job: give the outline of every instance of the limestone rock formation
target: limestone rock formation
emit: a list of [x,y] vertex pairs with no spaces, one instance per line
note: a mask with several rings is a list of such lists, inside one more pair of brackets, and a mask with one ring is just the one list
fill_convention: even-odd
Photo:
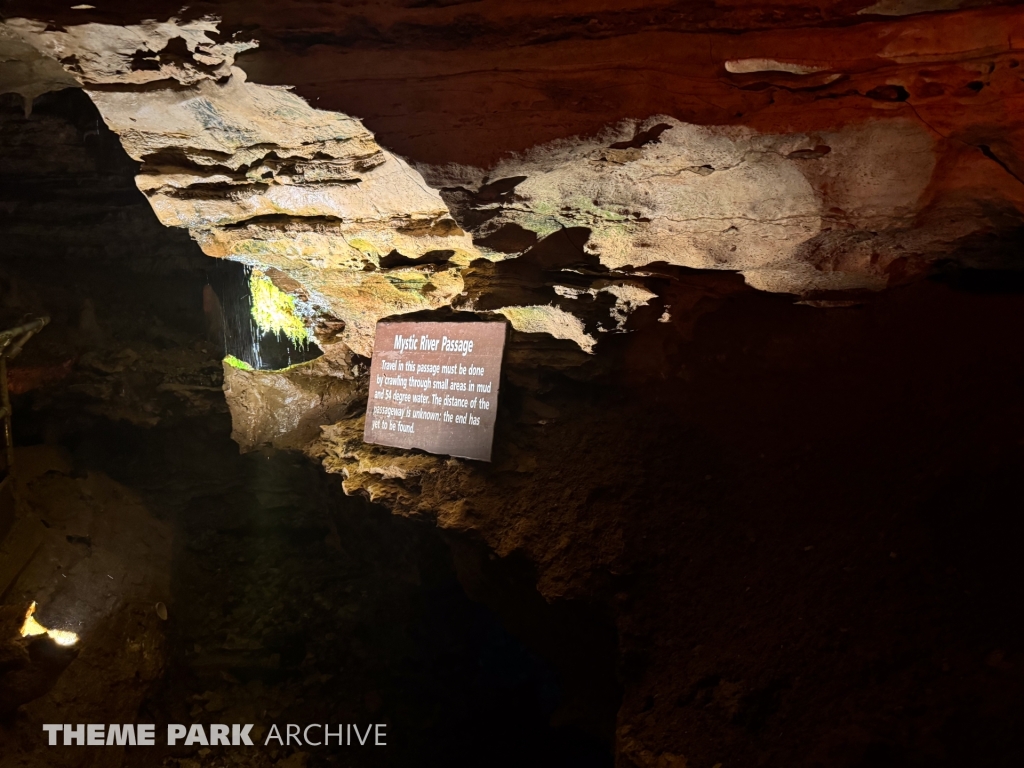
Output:
[[[422,131],[448,152],[423,151],[379,117],[381,89],[354,92],[348,80],[324,97],[348,99],[418,164],[417,169],[379,145],[359,120],[314,108],[289,91],[249,82],[235,59],[246,51],[245,68],[268,81],[287,70],[303,94],[320,100],[322,92],[306,83],[309,70],[272,41],[262,54],[247,40],[218,40],[221,21],[208,17],[120,26],[95,23],[61,27],[15,18],[4,24],[3,40],[15,65],[5,89],[29,95],[50,87],[84,86],[141,168],[138,183],[163,223],[187,228],[207,254],[278,270],[289,278],[301,312],[327,347],[340,341],[357,354],[369,356],[375,322],[384,316],[447,308],[503,313],[519,331],[547,333],[593,353],[599,333],[626,331],[635,302],[583,304],[572,297],[629,285],[653,295],[650,265],[738,271],[752,286],[816,302],[837,300],[831,293],[873,291],[926,274],[936,262],[975,263],[979,238],[1002,236],[1020,226],[1024,197],[1013,157],[1020,126],[1000,109],[1021,96],[1012,45],[993,31],[1022,24],[1016,10],[992,9],[918,23],[876,20],[834,33],[831,58],[817,56],[781,31],[753,31],[736,40],[690,19],[688,32],[644,31],[632,22],[614,33],[598,18],[571,43],[537,42],[536,89],[582,45],[603,73],[624,63],[627,42],[666,50],[681,88],[694,95],[684,105],[663,96],[573,111],[555,104],[557,133],[523,130],[536,122],[530,113],[517,113],[517,140],[465,139],[492,124],[486,108],[449,142],[437,142],[438,122],[451,117],[445,95],[424,109]],[[538,257],[546,281],[526,293],[508,289],[508,270],[479,263],[526,257],[565,230],[578,254]],[[402,55],[382,61],[363,51],[334,66],[321,58],[321,71],[359,72],[388,92],[403,88]],[[461,77],[431,53],[415,76]],[[861,16],[900,16],[913,8],[861,8]],[[505,69],[508,49],[471,53]],[[585,80],[575,75],[571,89],[586,91]],[[431,44],[411,37],[410,51]],[[928,51],[920,44],[921,33],[934,41]]]
[[233,408],[233,438],[244,452],[268,445],[283,449],[302,450],[319,437],[321,425],[337,422],[365,403],[366,391],[360,380],[350,372],[348,378],[338,374],[327,359],[322,358],[309,362],[280,371],[252,371],[224,362],[224,394]]
[[[90,93],[108,123],[120,135],[130,155],[144,164],[138,182],[163,224],[187,227],[207,254],[279,270],[298,284],[294,289],[311,321],[321,315],[346,323],[340,338],[356,353],[370,356],[375,322],[383,316],[442,306],[462,290],[456,269],[433,264],[431,253],[466,261],[474,252],[470,239],[451,219],[439,195],[424,184],[405,162],[380,148],[359,122],[342,115],[317,111],[288,91],[249,84],[237,68],[224,83],[204,82],[189,89],[148,93],[106,91]],[[410,267],[387,271],[387,256],[395,251],[406,257]],[[425,256],[428,266],[418,267],[415,260]],[[423,290],[429,281],[434,291]]]
[[[900,119],[850,126],[836,131],[771,135],[745,129],[692,126],[663,115],[622,126],[595,139],[556,143],[503,162],[487,172],[491,177],[521,179],[508,200],[475,207],[492,215],[476,232],[484,239],[511,225],[544,237],[562,228],[579,227],[591,232],[583,249],[610,270],[637,270],[655,262],[698,269],[728,269],[741,272],[755,288],[803,295],[817,291],[884,288],[896,259],[925,263],[948,254],[949,244],[978,230],[978,221],[964,205],[959,211],[947,204],[940,221],[925,229],[914,220],[932,200],[929,190],[938,159],[933,139],[920,123]],[[484,180],[441,169],[427,177],[438,186],[479,188]]]
[[[84,86],[132,158],[143,164],[137,182],[164,225],[186,227],[207,254],[280,270],[297,284],[303,311],[312,324],[325,318],[345,323],[340,338],[356,353],[369,356],[375,322],[383,316],[447,305],[462,289],[456,268],[444,265],[450,260],[463,263],[476,254],[469,237],[452,221],[441,198],[404,161],[380,148],[359,122],[343,115],[316,110],[287,90],[248,83],[244,73],[230,66],[234,54],[246,44],[212,44],[206,33],[216,30],[212,22],[149,24],[129,29],[89,25],[67,32],[47,31],[38,23],[18,19],[4,26],[4,38],[19,50],[29,44],[61,61],[67,73]],[[390,254],[399,255],[400,268],[388,271]],[[175,87],[139,90],[138,86],[156,82]]]

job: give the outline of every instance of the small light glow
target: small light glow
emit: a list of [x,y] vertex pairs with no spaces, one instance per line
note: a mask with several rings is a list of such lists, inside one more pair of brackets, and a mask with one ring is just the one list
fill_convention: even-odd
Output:
[[22,637],[38,636],[43,634],[47,635],[58,644],[64,646],[70,646],[74,645],[78,642],[79,638],[77,634],[73,632],[65,630],[61,630],[47,629],[33,617],[37,607],[37,603],[33,601],[26,614],[20,633]]

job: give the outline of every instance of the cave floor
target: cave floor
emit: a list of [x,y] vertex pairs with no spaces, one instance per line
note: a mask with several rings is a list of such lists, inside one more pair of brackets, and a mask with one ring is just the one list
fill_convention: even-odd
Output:
[[[468,599],[454,572],[449,547],[433,526],[400,518],[340,494],[315,466],[297,456],[279,453],[242,455],[228,438],[225,418],[186,421],[174,429],[102,428],[84,434],[66,450],[44,446],[25,450],[34,459],[33,512],[63,505],[69,525],[83,527],[82,510],[62,503],[70,496],[87,497],[100,516],[119,520],[125,540],[112,547],[95,525],[62,548],[87,565],[19,580],[21,591],[41,589],[55,606],[71,604],[58,581],[77,574],[81,594],[105,594],[98,609],[75,625],[81,635],[80,654],[61,674],[55,687],[6,729],[19,742],[20,765],[78,765],[86,755],[72,748],[41,748],[34,717],[57,709],[73,722],[154,722],[160,735],[169,723],[255,723],[251,749],[193,746],[109,749],[101,759],[131,768],[225,766],[356,766],[475,765],[485,751],[494,765],[610,765],[610,744],[548,723],[561,695],[557,673],[509,634],[491,611]],[[387,723],[387,748],[262,745],[275,722],[283,735],[287,724]],[[123,569],[142,585],[132,595],[105,580],[105,571],[119,568],[140,525],[154,527],[164,543]],[[124,647],[141,645],[149,648],[146,665]],[[120,509],[128,505],[140,519],[128,525]],[[155,602],[165,603],[167,620],[161,621]]]

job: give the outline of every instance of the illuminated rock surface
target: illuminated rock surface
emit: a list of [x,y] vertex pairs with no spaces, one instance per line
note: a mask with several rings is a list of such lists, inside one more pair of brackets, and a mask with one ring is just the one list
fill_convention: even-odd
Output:
[[[1023,98],[1012,39],[1002,33],[1024,24],[1018,10],[995,8],[906,21],[878,20],[895,9],[861,9],[862,23],[830,31],[821,55],[809,49],[794,24],[811,22],[794,9],[774,18],[751,16],[744,36],[716,33],[740,18],[695,18],[675,9],[621,11],[579,26],[563,17],[560,40],[526,29],[542,10],[523,5],[516,16],[492,1],[473,11],[486,20],[473,39],[486,41],[488,24],[511,39],[503,46],[466,50],[439,41],[460,22],[457,9],[421,12],[406,20],[376,6],[365,20],[401,50],[378,53],[366,42],[342,54],[333,45],[314,45],[299,60],[291,53],[304,33],[331,18],[299,3],[290,26],[255,17],[262,41],[214,42],[220,28],[231,28],[231,6],[222,21],[150,22],[130,28],[95,25],[46,30],[40,22],[9,21],[4,43],[30,68],[45,65],[32,50],[62,59],[67,74],[86,86],[110,125],[142,167],[138,182],[164,224],[188,228],[207,254],[277,268],[299,284],[311,324],[326,317],[346,324],[339,338],[358,354],[369,355],[373,325],[380,317],[464,303],[464,269],[480,253],[492,259],[513,257],[564,228],[578,228],[578,261],[616,274],[657,264],[738,271],[756,288],[820,300],[832,291],[877,290],[922,275],[938,260],[977,261],[977,240],[1012,230],[1024,200],[1015,165],[1021,125],[1013,105]],[[313,109],[290,93],[247,81],[236,59],[259,80],[292,87],[319,106],[344,104],[380,134],[385,150],[357,119]],[[663,51],[658,64],[625,65],[632,50]],[[514,44],[530,43],[530,65],[522,72],[513,66]],[[606,318],[584,318],[590,331],[617,327]],[[600,98],[574,101],[598,77]],[[432,187],[391,151],[398,149],[419,167]],[[452,102],[455,84],[481,96]],[[502,286],[496,284],[488,309],[500,309]],[[406,90],[429,82],[429,101]],[[547,291],[546,303],[574,312]],[[565,69],[574,58],[589,62],[583,69]],[[460,71],[468,56],[475,62],[472,73]],[[137,88],[171,82],[185,88]],[[414,16],[422,31],[406,32]]]

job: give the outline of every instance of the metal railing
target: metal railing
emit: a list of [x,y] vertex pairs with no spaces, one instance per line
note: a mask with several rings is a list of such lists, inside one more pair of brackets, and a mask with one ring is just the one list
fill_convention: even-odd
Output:
[[5,331],[0,331],[0,416],[3,422],[2,428],[4,445],[3,450],[4,463],[2,476],[6,477],[11,471],[14,461],[14,447],[12,427],[12,413],[8,387],[7,362],[16,358],[22,351],[27,341],[49,323],[49,317],[44,316]]

